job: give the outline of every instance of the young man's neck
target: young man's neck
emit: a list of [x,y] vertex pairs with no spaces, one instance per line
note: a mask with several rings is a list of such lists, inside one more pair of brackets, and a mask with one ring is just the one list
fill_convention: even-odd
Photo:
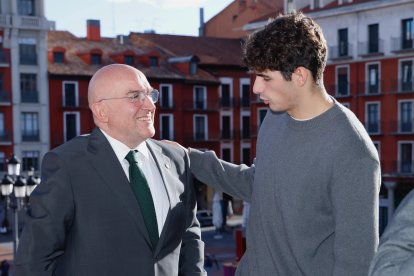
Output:
[[328,94],[324,88],[315,87],[312,90],[304,91],[303,95],[298,103],[297,107],[293,110],[288,111],[288,114],[293,118],[300,120],[308,120],[318,116],[325,112],[329,109],[334,105],[334,101]]

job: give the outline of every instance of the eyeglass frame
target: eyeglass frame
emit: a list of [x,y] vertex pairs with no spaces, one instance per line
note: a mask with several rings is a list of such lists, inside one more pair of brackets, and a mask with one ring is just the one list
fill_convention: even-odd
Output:
[[132,95],[131,96],[117,97],[107,98],[103,98],[96,101],[96,103],[99,103],[105,100],[123,99],[127,99],[128,98],[132,104],[136,104],[139,99],[139,103],[143,104],[144,103],[146,98],[150,98],[151,102],[155,104],[158,101],[160,92],[156,89],[152,89],[152,90],[148,92],[135,90],[137,91],[131,91],[127,93]]

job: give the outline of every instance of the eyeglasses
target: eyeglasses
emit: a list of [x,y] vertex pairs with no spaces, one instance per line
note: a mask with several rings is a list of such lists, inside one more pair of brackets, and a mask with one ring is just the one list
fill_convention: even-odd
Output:
[[96,102],[100,102],[106,100],[125,99],[129,98],[129,100],[132,104],[136,104],[138,102],[141,104],[143,104],[147,98],[148,96],[152,102],[152,103],[156,103],[158,101],[159,95],[159,91],[155,89],[153,89],[149,92],[139,91],[133,91],[129,92],[130,96],[121,97],[105,98],[100,99]]

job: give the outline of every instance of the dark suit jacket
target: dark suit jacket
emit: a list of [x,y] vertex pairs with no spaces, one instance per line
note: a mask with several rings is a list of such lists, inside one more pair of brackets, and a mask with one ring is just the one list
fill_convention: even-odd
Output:
[[46,154],[42,163],[42,182],[31,195],[30,201],[31,207],[28,211],[16,258],[16,276],[56,275],[60,276],[149,275],[205,275],[203,267],[203,255],[204,245],[200,238],[200,226],[195,216],[196,204],[191,178],[188,155],[182,149],[149,139],[147,144],[161,174],[170,202],[170,208],[157,247],[153,251],[139,206],[120,163],[106,138],[99,129],[95,129],[91,135],[77,137]]

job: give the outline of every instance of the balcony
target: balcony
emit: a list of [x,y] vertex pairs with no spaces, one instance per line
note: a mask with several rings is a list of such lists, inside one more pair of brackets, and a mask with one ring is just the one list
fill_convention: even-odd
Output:
[[329,56],[328,54],[329,59],[334,60],[351,59],[353,55],[352,54],[352,44],[348,43],[343,47],[337,46],[333,46],[329,47]]
[[177,107],[176,106],[175,104],[171,102],[165,103],[160,102],[159,108],[163,110],[173,110]]
[[208,132],[198,131],[196,132],[186,132],[184,136],[186,141],[191,142],[216,142],[221,140],[221,133],[214,133],[210,131]]
[[355,85],[349,83],[349,82],[338,85],[333,85],[327,86],[328,90],[327,92],[336,97],[337,98],[351,97],[351,92],[354,91],[355,87]]
[[391,126],[390,127],[391,131],[393,134],[404,135],[413,135],[414,133],[414,120],[409,121],[397,120],[392,120],[394,121],[390,122]]
[[236,106],[236,102],[235,98],[220,98],[220,107],[223,108],[232,108]]
[[48,30],[49,26],[49,23],[46,18],[39,17],[33,16],[24,16],[16,15],[12,17],[12,19],[13,27],[21,29],[42,30]]
[[185,101],[184,104],[184,110],[187,111],[216,111],[220,109],[220,105],[219,102],[215,102],[195,101],[197,102],[189,101]]
[[379,121],[375,122],[369,122],[365,124],[365,127],[369,135],[379,135],[381,134],[380,130],[380,126],[381,122]]
[[34,90],[35,91],[21,91],[21,102],[24,103],[38,103],[38,91]]
[[384,41],[382,40],[378,40],[380,41],[372,42],[359,42],[358,45],[358,55],[364,57],[380,55],[383,55],[384,53]]
[[6,105],[11,103],[11,95],[10,91],[8,91],[0,90],[0,105],[5,105],[6,103]]
[[378,83],[372,84],[368,82],[359,82],[357,86],[358,91],[358,95],[375,96],[380,95],[382,90],[381,89],[381,81],[376,82]]
[[161,129],[159,133],[160,139],[161,140],[175,140],[175,132],[163,132]]
[[0,27],[6,28],[10,28],[12,24],[11,23],[11,17],[8,15],[1,14],[0,17]]
[[39,141],[39,133],[27,133],[23,132],[22,135],[22,141],[25,142],[32,142]]
[[414,51],[414,40],[412,39],[403,39],[402,37],[399,37],[395,38],[391,38],[391,51],[393,52],[397,52]]
[[34,53],[29,55],[27,54],[21,54],[20,56],[20,60],[19,60],[21,65],[37,65],[37,57],[36,53]]
[[88,101],[86,97],[80,96],[77,102],[75,97],[69,97],[63,100],[62,107],[65,108],[85,109],[89,109]]

